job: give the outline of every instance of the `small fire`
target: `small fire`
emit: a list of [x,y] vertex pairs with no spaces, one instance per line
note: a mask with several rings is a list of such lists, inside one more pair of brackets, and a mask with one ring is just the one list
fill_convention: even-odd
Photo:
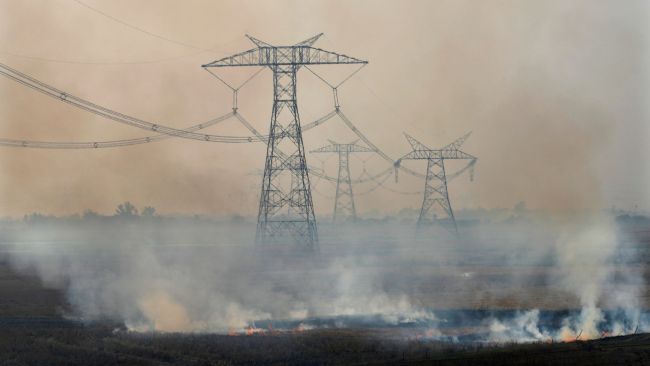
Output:
[[561,330],[560,339],[563,342],[567,343],[574,342],[579,340],[582,334],[582,331],[576,334],[575,332],[569,329],[565,328]]
[[246,329],[246,335],[249,336],[256,334],[264,334],[265,330],[260,328],[257,328],[253,326],[248,326]]

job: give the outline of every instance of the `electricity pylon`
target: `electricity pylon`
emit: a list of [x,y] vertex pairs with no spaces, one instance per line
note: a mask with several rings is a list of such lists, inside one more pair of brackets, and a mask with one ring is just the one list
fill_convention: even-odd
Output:
[[296,72],[304,65],[337,64],[363,64],[368,62],[311,46],[323,35],[320,34],[291,46],[275,46],[247,35],[256,47],[247,51],[202,65],[206,67],[263,66],[269,67],[273,73],[273,88],[274,94],[263,180],[262,184],[259,207],[256,240],[260,246],[272,242],[280,242],[292,241],[308,251],[318,251],[318,238],[310,185],[297,104],[296,81]]
[[[421,143],[407,134],[405,135],[413,150],[398,160],[395,164],[397,175],[397,170],[402,160],[427,160],[427,168],[423,201],[417,224],[418,228],[431,223],[435,220],[441,223],[447,220],[452,225],[453,231],[457,235],[457,226],[451,204],[449,198],[444,160],[458,159],[472,160],[472,167],[477,158],[460,150],[459,149],[469,136],[470,132],[441,149],[431,149]],[[434,212],[436,208],[442,209],[442,215],[438,216]]]
[[375,152],[375,150],[355,144],[358,140],[348,144],[339,144],[329,139],[330,145],[311,151],[311,153],[338,153],[339,160],[338,167],[338,175],[336,189],[335,202],[333,216],[333,222],[342,219],[347,219],[353,221],[357,218],[349,166],[349,154],[360,152]]

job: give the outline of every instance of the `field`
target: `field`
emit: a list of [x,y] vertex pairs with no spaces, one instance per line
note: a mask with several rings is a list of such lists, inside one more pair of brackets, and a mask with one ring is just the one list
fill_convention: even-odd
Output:
[[84,325],[62,319],[29,317],[10,317],[4,319],[0,336],[1,365],[242,365],[264,364],[277,365],[309,365],[328,364],[389,365],[408,364],[461,365],[641,365],[650,363],[650,335],[642,334],[568,343],[502,344],[457,344],[428,340],[400,340],[378,331],[360,329],[314,330],[297,333],[283,333],[247,336],[163,334],[142,334],[125,332],[116,324],[100,324]]
[[[397,255],[390,242],[368,249],[366,244],[344,248],[335,246],[322,250],[323,264],[315,264],[304,258],[289,271],[284,262],[276,258],[265,258],[265,265],[252,277],[262,289],[274,284],[273,291],[300,292],[302,284],[305,267],[318,278],[326,278],[341,267],[330,265],[339,261],[342,251],[359,268],[354,271],[354,290],[380,285],[383,296],[406,294],[413,304],[423,304],[434,309],[438,318],[430,323],[421,320],[393,322],[382,317],[354,313],[329,316],[313,316],[298,320],[259,320],[255,328],[231,332],[133,332],[116,317],[84,317],[79,314],[78,303],[70,303],[71,277],[43,281],[47,267],[16,263],[15,255],[0,256],[0,365],[241,365],[264,364],[287,365],[327,364],[394,365],[399,364],[476,365],[615,365],[650,364],[650,335],[643,333],[643,327],[635,334],[619,336],[604,328],[603,338],[589,341],[558,342],[549,338],[521,344],[494,341],[486,335],[491,331],[489,319],[506,323],[521,311],[534,308],[540,311],[538,324],[541,329],[555,329],[568,314],[579,311],[579,296],[553,282],[554,265],[518,250],[503,250],[502,238],[483,237],[484,247],[472,248],[473,241],[455,243],[453,250],[446,251],[445,244],[438,247],[437,253],[429,254],[421,247]],[[627,238],[615,259],[607,263],[610,275],[603,285],[605,290],[638,287],[638,282],[647,283],[646,248],[650,240],[645,226],[626,226]],[[167,244],[156,249],[175,257],[192,250],[209,257],[202,246],[190,247],[172,244],[178,240],[162,233],[159,240]],[[95,233],[81,235],[77,229],[55,230],[61,241],[82,241]],[[125,242],[150,235],[150,230],[137,227],[118,239]],[[648,319],[648,290],[644,284],[638,293],[643,319]],[[14,242],[18,234],[5,234],[4,253],[18,250]],[[102,253],[103,261],[121,257]],[[326,294],[331,288],[324,286],[315,290]],[[605,297],[598,302],[604,309],[608,309]],[[605,310],[605,317],[615,317],[616,313]],[[214,237],[214,233],[203,233],[198,237]],[[50,238],[53,230],[41,228]],[[630,250],[635,251],[633,256],[621,255]],[[379,267],[381,275],[378,283],[376,275]],[[230,238],[239,243],[240,237]]]

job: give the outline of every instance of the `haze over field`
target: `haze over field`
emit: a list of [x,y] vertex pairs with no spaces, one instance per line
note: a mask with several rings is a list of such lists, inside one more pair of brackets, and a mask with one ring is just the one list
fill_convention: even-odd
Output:
[[412,222],[359,223],[355,226],[321,224],[321,254],[317,256],[254,254],[252,224],[139,217],[106,219],[87,218],[82,221],[28,221],[28,225],[6,225],[2,239],[3,254],[18,271],[38,274],[47,286],[64,290],[71,305],[64,315],[87,322],[108,319],[124,323],[128,329],[139,331],[239,333],[253,329],[388,327],[403,328],[405,338],[419,332],[433,339],[466,339],[470,337],[494,341],[532,341],[590,339],[606,334],[627,334],[650,329],[643,261],[648,259],[640,237],[605,217],[594,219],[548,220],[532,219],[525,214],[507,221],[463,226],[461,240],[455,240],[443,230],[428,230],[415,237]]
[[[643,1],[543,1],[498,1],[479,3],[468,1],[321,2],[317,1],[276,3],[192,1],[180,3],[172,1],[86,1],[90,6],[143,29],[208,51],[183,46],[137,31],[71,0],[1,1],[0,58],[5,63],[70,92],[125,113],[182,128],[230,111],[230,91],[198,66],[252,47],[243,34],[247,33],[274,44],[292,44],[322,31],[326,35],[316,46],[369,60],[370,64],[339,91],[343,110],[376,144],[396,159],[409,150],[401,131],[406,131],[432,147],[441,146],[470,130],[475,131],[465,148],[480,158],[476,184],[459,178],[450,187],[455,207],[511,207],[524,200],[530,208],[565,210],[617,207],[648,210],[648,170],[642,159],[648,152],[648,3]],[[34,151],[2,149],[2,190],[0,215],[19,217],[28,211],[68,214],[90,208],[110,214],[115,203],[125,200],[157,207],[161,213],[256,214],[259,178],[248,174],[263,167],[264,148],[261,144],[229,145],[170,140],[161,143],[98,151]],[[1,137],[66,141],[129,138],[148,134],[63,105],[6,79],[0,83],[2,111]],[[271,105],[271,76],[267,70],[243,89],[239,96],[240,111],[261,131],[267,131]],[[331,90],[304,69],[298,76],[302,123],[307,123],[332,109]],[[420,196],[396,196],[382,189],[358,198],[359,211],[392,212],[419,205]],[[325,145],[328,137],[347,142],[356,138],[338,122],[331,122],[305,134],[307,151]],[[234,119],[208,130],[215,134],[249,135]],[[354,68],[322,66],[316,69],[332,80],[340,80]],[[255,70],[217,70],[229,82],[241,81]],[[405,175],[398,187],[405,191],[421,190],[422,181]],[[317,213],[331,212],[331,201],[315,195]],[[382,171],[388,164],[375,157],[367,161],[369,171]],[[361,162],[352,160],[353,177],[361,174]],[[330,194],[334,189],[326,184],[318,188]],[[407,163],[415,169],[425,169],[420,163]],[[314,155],[307,160],[319,166]]]
[[[432,339],[459,339],[458,329],[477,335],[481,341],[534,341],[583,339],[650,330],[645,273],[648,219],[633,216],[650,211],[650,172],[645,159],[650,151],[649,107],[650,5],[643,1],[438,1],[272,2],[41,0],[26,2],[0,0],[0,61],[66,91],[118,111],[180,129],[231,111],[231,92],[199,65],[252,48],[244,33],[278,45],[290,45],[324,31],[319,47],[367,60],[371,63],[338,89],[343,112],[381,149],[396,159],[410,150],[404,131],[431,147],[440,147],[473,130],[463,149],[479,158],[473,183],[464,175],[449,182],[450,198],[460,223],[460,239],[439,228],[415,233],[414,215],[421,203],[422,179],[404,173],[373,191],[374,182],[357,185],[356,208],[362,220],[354,225],[330,225],[334,186],[313,176],[314,204],[321,231],[321,255],[255,255],[254,240],[260,176],[266,149],[264,143],[223,144],[172,138],[165,141],[116,149],[72,150],[0,149],[0,225],[0,257],[21,273],[34,273],[47,285],[65,292],[69,307],[59,313],[86,322],[110,319],[136,331],[237,333],[262,327],[352,327],[361,318],[383,327],[416,325]],[[65,141],[91,141],[143,137],[150,133],[103,119],[37,93],[5,78],[0,80],[0,138]],[[267,69],[238,92],[239,112],[266,134],[272,102],[270,74]],[[333,109],[331,89],[304,68],[299,74],[299,104],[303,126]],[[346,143],[358,138],[337,118],[303,133],[307,152],[327,144],[327,138]],[[390,168],[392,164],[370,153],[351,162],[353,178]],[[115,203],[127,201],[157,208],[156,214],[113,214]],[[209,133],[240,136],[251,134],[234,119],[210,128]],[[342,65],[313,68],[335,84],[356,68]],[[306,154],[309,162],[336,177],[336,158]],[[240,84],[257,70],[214,70],[229,83]],[[405,166],[424,173],[424,162],[403,162]],[[447,163],[450,176],[464,165]]]

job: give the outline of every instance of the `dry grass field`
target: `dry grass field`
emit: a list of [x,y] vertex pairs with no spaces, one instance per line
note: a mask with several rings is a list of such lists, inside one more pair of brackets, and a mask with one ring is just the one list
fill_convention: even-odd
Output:
[[[472,341],[472,334],[486,331],[485,324],[467,323],[461,326],[441,327],[440,332],[447,336],[465,337],[469,341],[451,342],[427,336],[426,330],[409,328],[359,325],[355,327],[271,330],[234,335],[195,333],[139,333],[127,331],[124,325],[115,320],[80,322],[69,316],[74,314],[63,290],[52,288],[41,281],[35,272],[23,269],[19,273],[4,256],[0,263],[0,365],[326,365],[348,364],[369,365],[430,364],[437,365],[635,365],[650,364],[650,335],[642,334],[608,337],[596,340],[561,343],[548,341],[522,344],[480,342]],[[443,314],[460,309],[471,316],[536,308],[551,314],[578,308],[579,302],[575,295],[548,282],[553,266],[541,265],[505,266],[479,254],[480,260],[469,260],[465,263],[430,266],[414,260],[408,271],[386,265],[386,288],[399,288],[416,302],[438,310]],[[626,272],[633,271],[647,282],[645,246],[650,244],[650,231],[633,229],[637,253],[636,261],[626,263]],[[644,308],[649,309],[648,288],[641,295]],[[617,266],[613,265],[613,284],[617,282]]]

